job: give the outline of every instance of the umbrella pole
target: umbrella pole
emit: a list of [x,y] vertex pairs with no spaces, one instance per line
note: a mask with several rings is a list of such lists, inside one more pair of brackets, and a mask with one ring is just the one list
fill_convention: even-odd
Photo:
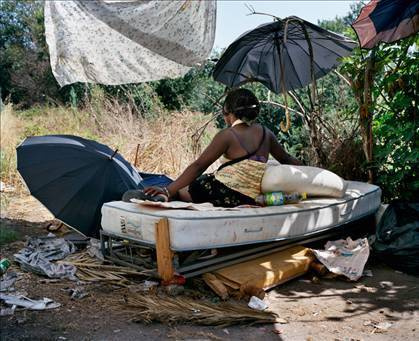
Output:
[[281,129],[284,133],[288,131],[291,125],[287,99],[287,92],[285,86],[284,69],[281,50],[278,36],[276,36],[275,39],[275,43],[277,50],[279,59],[280,69],[280,76],[282,91],[284,99],[285,109],[285,115],[286,119],[285,124],[282,120],[280,123],[280,127]]

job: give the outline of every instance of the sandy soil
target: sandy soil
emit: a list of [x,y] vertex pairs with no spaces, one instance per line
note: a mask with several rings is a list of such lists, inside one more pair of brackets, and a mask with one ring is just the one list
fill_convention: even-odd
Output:
[[[7,340],[185,340],[419,340],[419,278],[400,273],[370,259],[366,269],[372,269],[373,277],[365,277],[356,283],[337,280],[328,280],[322,279],[317,283],[313,283],[308,276],[293,280],[270,291],[266,298],[269,308],[289,322],[285,324],[250,326],[237,326],[224,328],[183,325],[170,326],[157,323],[148,324],[131,322],[129,317],[118,308],[127,289],[102,285],[86,285],[88,296],[79,300],[72,300],[66,289],[75,287],[75,282],[65,280],[47,284],[45,279],[34,274],[22,272],[21,279],[15,283],[16,290],[32,298],[48,297],[60,303],[60,308],[48,311],[18,311],[12,316],[0,317],[1,329],[0,340]],[[51,222],[52,217],[33,198],[8,196],[7,210],[3,204],[1,222],[2,228],[14,229],[19,232],[19,240],[3,247],[1,251],[1,257],[10,257],[24,245],[24,241],[27,236],[48,234],[46,228]],[[381,322],[388,322],[392,325],[386,330],[373,327]],[[14,264],[11,270],[22,271]]]

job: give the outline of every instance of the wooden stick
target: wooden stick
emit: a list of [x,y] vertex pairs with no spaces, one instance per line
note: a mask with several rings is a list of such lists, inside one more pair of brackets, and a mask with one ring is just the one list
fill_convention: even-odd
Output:
[[170,248],[170,240],[169,225],[167,217],[159,220],[155,227],[156,250],[157,258],[157,268],[159,277],[164,281],[170,281],[173,279],[174,275],[173,256],[173,252]]

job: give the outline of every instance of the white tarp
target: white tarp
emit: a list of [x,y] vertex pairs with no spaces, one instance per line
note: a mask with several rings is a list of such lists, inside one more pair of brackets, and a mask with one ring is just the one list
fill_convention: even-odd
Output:
[[174,1],[148,0],[66,0],[66,1],[45,1],[45,26],[46,40],[49,47],[52,70],[57,81],[62,86],[76,82],[87,82],[111,85],[142,82],[182,76],[193,66],[202,62],[208,57],[213,45],[215,33],[216,5],[215,0],[197,1],[188,0]]

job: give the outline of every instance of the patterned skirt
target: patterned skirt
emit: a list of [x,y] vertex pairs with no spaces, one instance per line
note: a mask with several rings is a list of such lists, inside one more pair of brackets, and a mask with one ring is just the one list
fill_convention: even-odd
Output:
[[254,205],[256,204],[254,200],[248,196],[229,188],[215,178],[214,174],[204,174],[199,177],[189,185],[189,192],[194,203],[211,202],[214,206],[223,207],[235,207],[241,205]]

